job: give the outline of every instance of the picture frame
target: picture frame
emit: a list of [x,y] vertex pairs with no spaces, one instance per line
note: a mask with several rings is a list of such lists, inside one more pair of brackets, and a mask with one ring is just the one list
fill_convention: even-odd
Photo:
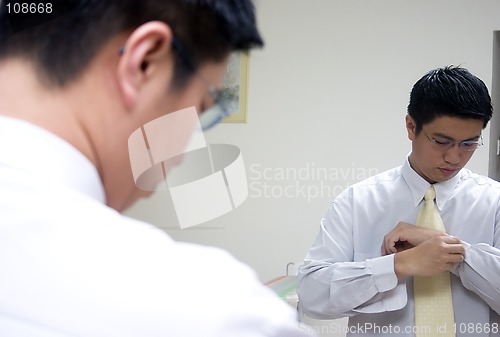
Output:
[[248,79],[249,57],[248,53],[239,52],[231,54],[227,70],[225,76],[222,88],[222,95],[228,100],[229,104],[230,113],[223,121],[223,123],[247,123],[247,101]]

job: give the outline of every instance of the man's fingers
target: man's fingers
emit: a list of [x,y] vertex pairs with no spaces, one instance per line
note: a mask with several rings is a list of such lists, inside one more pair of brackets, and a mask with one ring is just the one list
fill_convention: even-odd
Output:
[[449,235],[445,235],[444,237],[443,235],[443,240],[445,243],[452,244],[461,244],[461,240],[457,237]]
[[452,263],[460,263],[464,261],[465,249],[459,238],[452,236],[446,236],[443,240],[447,245],[446,250],[449,254],[449,262]]
[[463,262],[464,258],[465,257],[461,254],[450,254],[449,258],[449,262],[454,264],[455,263],[459,263]]
[[458,244],[450,244],[448,245],[450,252],[450,253],[459,254],[463,254],[465,253],[465,249],[463,245],[460,243]]
[[394,253],[396,252],[396,250],[394,242],[388,241],[386,242],[384,241],[381,248],[382,255],[387,255],[391,253],[391,252]]

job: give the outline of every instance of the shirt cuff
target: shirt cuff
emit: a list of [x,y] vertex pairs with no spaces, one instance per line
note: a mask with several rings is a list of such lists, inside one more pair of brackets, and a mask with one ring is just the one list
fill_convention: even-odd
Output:
[[372,272],[371,275],[376,288],[380,292],[372,299],[373,302],[361,307],[355,309],[354,311],[360,313],[378,313],[388,311],[393,311],[401,309],[407,304],[407,292],[405,280],[398,280],[394,270],[394,254],[393,254],[366,260],[366,266],[370,268]]
[[385,292],[395,288],[398,284],[398,280],[396,274],[394,270],[394,254],[383,256],[372,259],[368,259],[365,264],[372,270],[372,274],[376,287],[379,292]]

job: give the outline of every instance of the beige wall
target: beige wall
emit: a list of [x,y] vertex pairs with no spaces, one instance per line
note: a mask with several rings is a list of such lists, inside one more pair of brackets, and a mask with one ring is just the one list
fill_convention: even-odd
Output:
[[[320,220],[333,197],[347,185],[364,177],[401,164],[411,148],[403,125],[409,93],[414,82],[431,68],[453,64],[462,65],[482,78],[491,89],[493,30],[500,30],[500,1],[496,0],[376,0],[259,0],[257,4],[260,27],[267,43],[266,48],[251,54],[248,101],[248,124],[224,124],[205,135],[211,143],[232,143],[241,148],[249,179],[250,195],[246,202],[236,210],[201,226],[185,230],[177,229],[168,196],[162,193],[135,206],[128,213],[165,229],[175,239],[223,247],[255,269],[263,281],[284,274],[286,264],[291,261],[301,261],[316,235]],[[488,174],[489,130],[484,133],[486,146],[477,151],[469,167],[482,174]],[[320,179],[325,170],[329,177],[328,181]],[[293,180],[293,172],[303,174]],[[274,195],[265,196],[266,190]]]

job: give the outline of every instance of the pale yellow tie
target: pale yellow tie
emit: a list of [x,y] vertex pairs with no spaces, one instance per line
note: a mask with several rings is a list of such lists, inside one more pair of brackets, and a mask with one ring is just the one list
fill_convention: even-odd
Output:
[[[455,336],[454,329],[454,315],[450,279],[450,273],[446,271],[431,277],[414,277],[415,325],[416,337],[426,336],[427,337],[442,337]],[[445,232],[443,223],[434,203],[435,195],[435,191],[432,185],[425,194],[425,202],[418,215],[416,225]]]

